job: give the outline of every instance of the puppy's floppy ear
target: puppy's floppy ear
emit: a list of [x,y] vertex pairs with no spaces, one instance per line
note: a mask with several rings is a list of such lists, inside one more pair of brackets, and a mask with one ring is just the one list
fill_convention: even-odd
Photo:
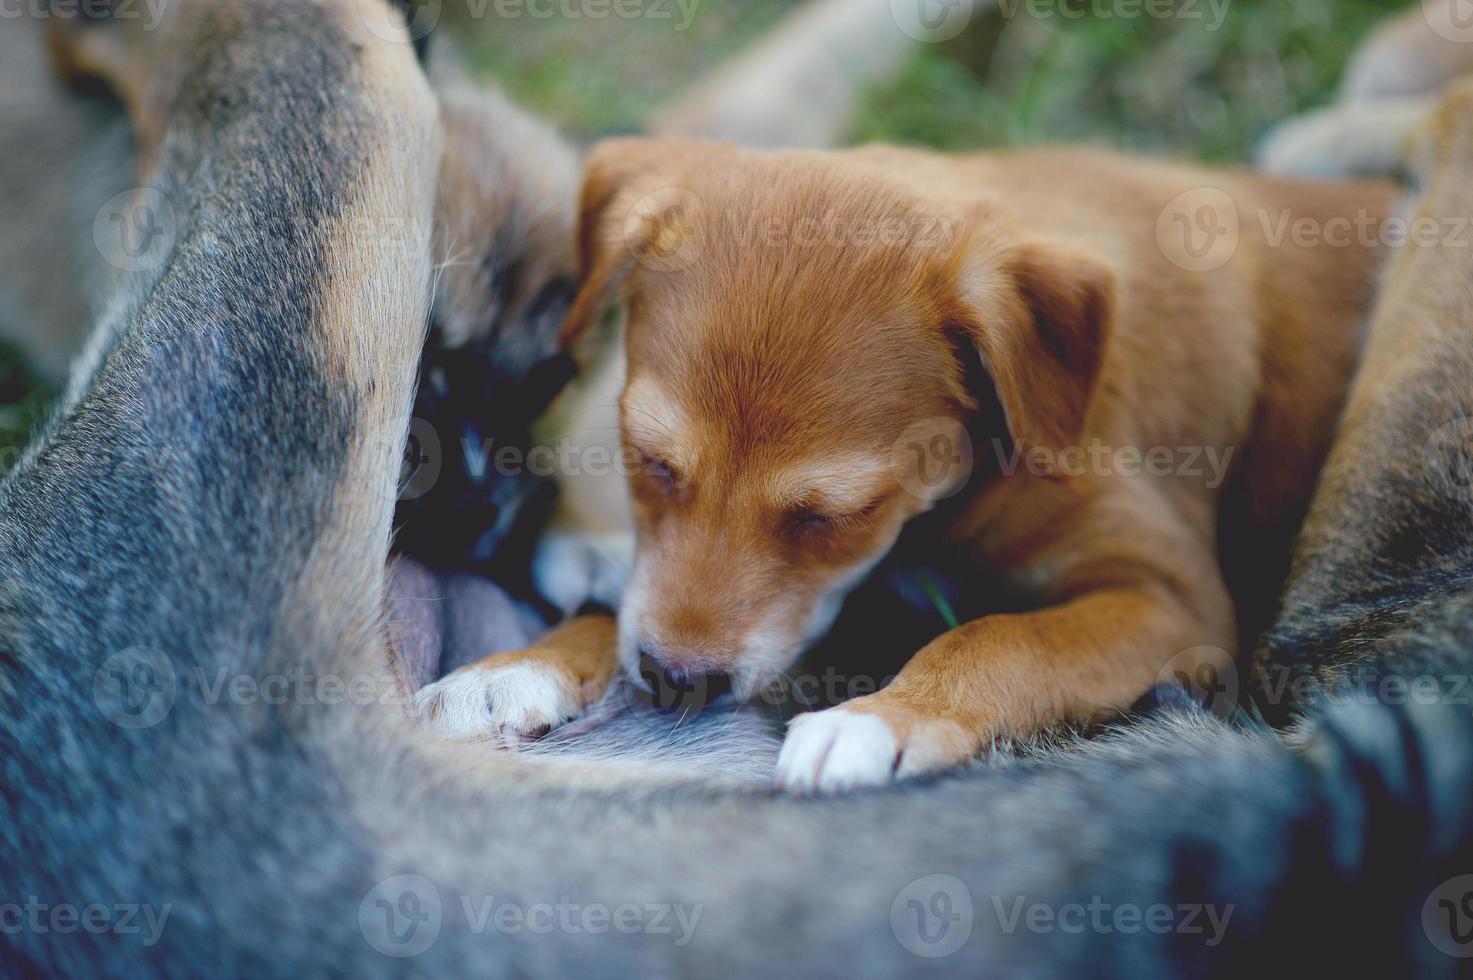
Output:
[[948,319],[976,348],[996,389],[1012,439],[1022,449],[1039,446],[1056,452],[1079,443],[1100,380],[1113,325],[1116,288],[1115,272],[1103,258],[1084,249],[1052,240],[1028,238],[1011,245],[989,257],[969,259],[962,267],[956,291],[961,301]]
[[712,146],[679,141],[627,138],[602,142],[591,154],[586,164],[580,200],[577,238],[580,288],[559,335],[565,347],[572,345],[611,304],[639,262],[656,269],[678,269],[679,240],[690,231],[694,196],[676,185],[683,164],[695,159]]
[[560,339],[564,348],[570,347],[613,300],[613,295],[633,268],[634,255],[618,238],[617,230],[605,227],[614,201],[639,172],[640,142],[636,140],[611,140],[599,144],[590,155],[585,167],[578,208],[577,245],[579,290],[560,331]]

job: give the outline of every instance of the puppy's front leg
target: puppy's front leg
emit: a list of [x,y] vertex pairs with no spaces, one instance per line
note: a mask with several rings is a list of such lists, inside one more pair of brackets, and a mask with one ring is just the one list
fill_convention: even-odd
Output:
[[420,690],[415,700],[420,719],[426,727],[454,737],[475,738],[502,735],[514,740],[535,738],[573,718],[605,692],[618,667],[616,622],[612,616],[581,616],[553,629],[536,644],[522,651],[495,654],[459,669]]
[[1230,626],[1206,627],[1167,587],[1146,585],[1100,588],[1039,612],[986,617],[951,630],[922,649],[884,690],[831,709],[799,716],[792,723],[777,764],[778,786],[796,792],[826,792],[876,784],[965,762],[996,735],[1029,733],[1054,723],[1089,718],[1107,710],[1126,708],[1155,683],[1165,663],[1179,652],[1202,646],[1201,656],[1214,661],[1227,659],[1213,652],[1233,649]]

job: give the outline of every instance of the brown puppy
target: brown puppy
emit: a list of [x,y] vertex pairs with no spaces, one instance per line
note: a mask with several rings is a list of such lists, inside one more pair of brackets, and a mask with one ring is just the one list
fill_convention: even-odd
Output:
[[[1076,148],[952,158],[882,146],[837,153],[757,153],[722,145],[625,140],[597,149],[585,177],[580,245],[586,281],[566,328],[574,336],[616,298],[627,304],[628,383],[621,404],[638,536],[637,558],[619,615],[618,650],[626,669],[647,657],[674,675],[728,674],[740,696],[768,682],[829,626],[843,596],[891,547],[909,520],[940,505],[948,550],[1002,576],[1035,610],[973,620],[929,643],[882,692],[795,720],[779,762],[779,781],[798,790],[876,783],[966,760],[993,737],[1125,708],[1164,675],[1235,656],[1240,638],[1232,577],[1257,601],[1279,583],[1282,557],[1322,460],[1360,342],[1378,260],[1376,244],[1396,192],[1389,184],[1313,185],[1177,166]],[[486,701],[532,699],[526,682],[502,690],[485,669],[441,686],[462,686],[456,727],[485,726]],[[565,714],[587,672],[558,664],[555,635],[538,655]]]

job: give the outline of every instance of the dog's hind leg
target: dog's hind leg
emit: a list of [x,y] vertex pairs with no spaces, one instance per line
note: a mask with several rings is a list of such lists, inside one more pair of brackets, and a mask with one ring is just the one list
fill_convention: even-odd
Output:
[[[228,921],[272,921],[281,945],[214,956],[218,971],[257,974],[323,940],[289,937],[300,908],[241,904],[235,884],[262,871],[229,856],[255,846],[286,867],[322,866],[293,887],[304,903],[364,863],[350,822],[323,799],[335,798],[330,766],[293,763],[310,750],[301,733],[322,723],[324,700],[386,696],[381,599],[399,457],[428,307],[430,229],[439,138],[436,102],[388,6],[350,0],[175,4],[120,69],[139,73],[144,103],[143,184],[158,203],[159,266],[137,270],[122,283],[89,346],[90,359],[57,415],[0,487],[0,731],[8,771],[0,801],[0,850],[8,855],[3,892],[63,900],[208,902]],[[151,951],[98,936],[8,935],[0,963],[60,964],[106,956],[115,972],[133,972]],[[201,935],[184,920],[169,923],[182,943],[217,949],[218,930]],[[266,792],[288,794],[311,818],[259,805]],[[220,877],[202,872],[183,884],[176,870],[214,864]],[[79,31],[129,30],[128,24],[87,23]]]

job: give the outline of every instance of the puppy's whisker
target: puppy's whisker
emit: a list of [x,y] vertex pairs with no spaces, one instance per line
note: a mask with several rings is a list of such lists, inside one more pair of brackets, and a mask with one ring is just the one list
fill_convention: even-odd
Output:
[[626,405],[623,410],[627,413],[632,413],[640,415],[654,423],[657,427],[656,431],[660,434],[673,438],[675,434],[668,424],[663,420],[654,415],[640,409],[638,407]]

